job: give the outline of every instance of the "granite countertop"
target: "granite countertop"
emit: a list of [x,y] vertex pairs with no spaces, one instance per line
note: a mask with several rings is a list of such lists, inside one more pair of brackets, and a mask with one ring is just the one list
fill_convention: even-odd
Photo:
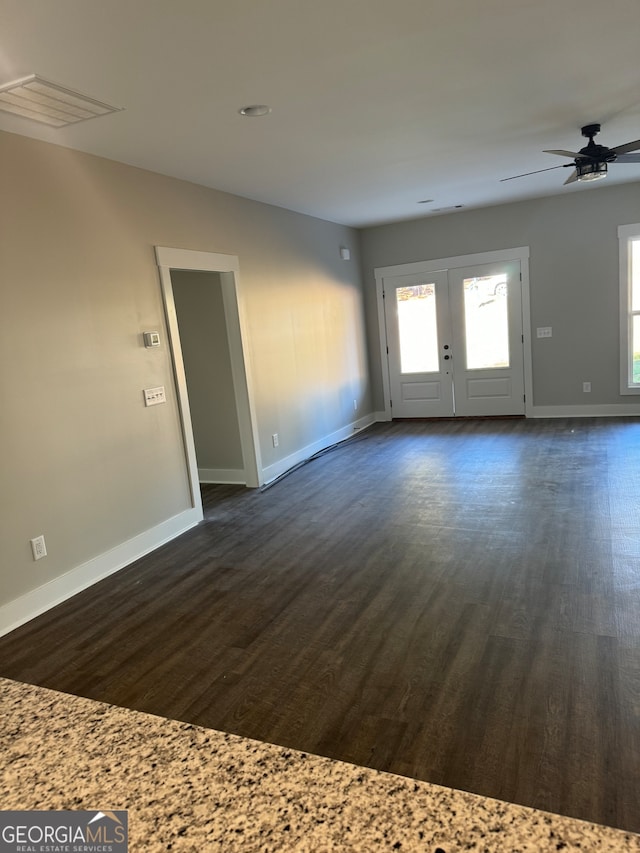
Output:
[[640,836],[295,751],[268,744],[112,706],[0,678],[0,699],[2,711],[0,809],[128,810],[130,851],[299,851],[419,851],[423,853],[454,853],[471,850],[481,853],[543,853],[547,851],[600,851],[609,853],[640,852]]

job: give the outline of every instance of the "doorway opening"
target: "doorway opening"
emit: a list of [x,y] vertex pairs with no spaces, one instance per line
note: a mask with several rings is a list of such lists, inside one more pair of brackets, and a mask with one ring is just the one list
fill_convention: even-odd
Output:
[[180,282],[180,272],[207,273],[217,274],[210,283],[220,288],[225,330],[228,343],[228,363],[230,370],[230,390],[235,406],[235,422],[239,431],[238,439],[241,452],[241,479],[249,487],[255,488],[262,485],[260,474],[261,468],[249,362],[247,355],[247,336],[239,290],[239,262],[237,256],[161,247],[155,247],[156,259],[158,264],[178,400],[192,504],[202,518],[202,500],[200,490],[200,479],[192,415],[172,275]]
[[233,484],[245,484],[245,472],[231,367],[230,352],[219,273],[188,270],[171,270],[171,279],[183,358],[200,483]]

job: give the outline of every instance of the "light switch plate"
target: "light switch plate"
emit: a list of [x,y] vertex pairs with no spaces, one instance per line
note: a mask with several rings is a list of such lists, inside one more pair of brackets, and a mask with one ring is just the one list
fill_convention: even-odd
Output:
[[548,338],[552,337],[552,327],[537,327],[537,338]]
[[144,389],[143,393],[144,393],[145,406],[149,407],[150,406],[161,404],[166,402],[165,390],[164,386],[160,386],[148,389]]

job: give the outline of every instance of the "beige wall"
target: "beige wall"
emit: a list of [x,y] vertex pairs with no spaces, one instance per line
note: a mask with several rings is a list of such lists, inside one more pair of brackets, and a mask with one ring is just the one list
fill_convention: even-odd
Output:
[[[290,455],[354,421],[353,399],[358,399],[360,415],[370,410],[356,232],[340,226],[12,134],[0,133],[0,285],[3,293],[0,314],[0,424],[3,451],[0,545],[0,606],[188,509],[189,493],[154,247],[158,245],[238,255],[248,325],[260,446],[265,464]],[[168,404],[144,408],[141,389],[165,384]],[[39,534],[45,535],[50,556],[33,563],[28,540]],[[161,351],[145,350],[140,341],[143,330],[163,331]],[[341,244],[351,247],[353,260],[347,264],[338,257]],[[280,447],[271,447],[271,433],[280,433]]]

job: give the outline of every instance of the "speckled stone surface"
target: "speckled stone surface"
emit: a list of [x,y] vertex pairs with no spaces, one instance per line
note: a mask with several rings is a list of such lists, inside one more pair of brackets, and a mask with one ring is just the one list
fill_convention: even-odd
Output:
[[604,851],[615,853],[640,850],[640,837],[619,831],[282,748],[247,739],[123,709],[0,678],[0,706],[2,715],[0,809],[129,809],[129,851],[364,851],[392,850],[449,853],[471,850],[481,853],[565,851]]

